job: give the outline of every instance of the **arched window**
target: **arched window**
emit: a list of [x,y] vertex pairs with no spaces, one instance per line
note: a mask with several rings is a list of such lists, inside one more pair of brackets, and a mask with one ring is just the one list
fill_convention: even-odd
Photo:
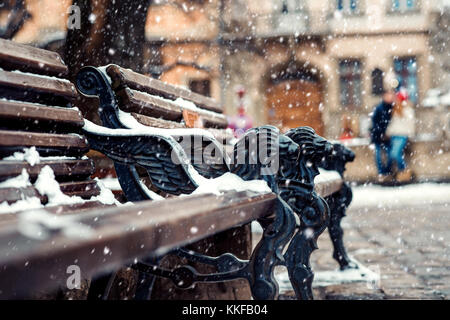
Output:
[[210,97],[211,95],[211,81],[208,79],[195,79],[189,81],[189,89],[194,92],[198,93],[202,95]]
[[372,71],[371,75],[372,85],[372,94],[375,95],[381,95],[383,92],[383,71],[377,68],[376,68]]

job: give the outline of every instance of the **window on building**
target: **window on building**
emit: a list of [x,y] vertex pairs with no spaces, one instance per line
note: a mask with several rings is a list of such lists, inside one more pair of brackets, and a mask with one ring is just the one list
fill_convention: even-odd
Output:
[[208,79],[202,79],[200,80],[190,80],[189,83],[189,89],[194,92],[198,93],[205,96],[211,96],[211,88],[210,80]]
[[418,99],[417,63],[415,57],[399,57],[394,59],[394,70],[396,74],[397,78],[399,82],[399,87],[403,87],[408,91],[409,98],[412,102],[417,103]]
[[418,10],[418,0],[391,0],[391,6],[390,11],[393,12],[405,12],[414,11]]
[[356,14],[360,12],[359,3],[359,1],[357,0],[337,0],[336,7],[336,9],[345,13],[352,14]]
[[349,107],[356,107],[361,105],[362,101],[361,90],[362,92],[362,75],[361,77],[362,70],[362,66],[360,60],[348,59],[344,59],[339,62],[340,91],[340,101],[342,106]]
[[302,5],[301,5],[303,0],[281,0],[281,11],[283,14],[287,14],[301,11],[302,9]]
[[372,71],[371,75],[372,87],[372,94],[375,95],[381,95],[383,92],[383,71],[377,68],[376,68]]

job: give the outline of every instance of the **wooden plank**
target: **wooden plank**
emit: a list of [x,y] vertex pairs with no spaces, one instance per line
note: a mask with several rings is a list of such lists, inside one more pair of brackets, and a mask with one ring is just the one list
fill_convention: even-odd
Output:
[[180,121],[182,117],[182,109],[178,105],[159,98],[142,93],[138,91],[126,88],[117,93],[120,100],[120,108],[127,112],[133,112],[152,117],[175,121]]
[[[107,205],[102,203],[98,201],[87,201],[87,202],[75,204],[66,205],[50,206],[45,207],[45,211],[55,215],[62,216],[74,214],[78,214],[95,209],[111,207],[114,205]],[[9,224],[13,223],[17,223],[18,217],[17,213],[21,210],[9,213],[2,213],[0,221],[0,228],[8,228]]]
[[273,193],[258,195],[248,192],[232,192],[221,196],[209,195],[201,195],[169,199],[164,201],[144,201],[131,206],[118,207],[95,210],[72,216],[70,225],[78,230],[88,230],[78,237],[54,229],[47,233],[45,222],[40,225],[47,237],[39,239],[32,239],[20,232],[28,222],[20,219],[9,224],[7,228],[0,228],[0,299],[25,297],[35,290],[54,288],[67,282],[67,266],[75,264],[80,267],[84,279],[104,271],[113,270],[137,258],[144,257],[151,254],[160,256],[177,247],[183,246],[218,233],[268,215],[272,213],[276,197]]
[[168,129],[182,128],[186,128],[186,126],[182,123],[174,121],[170,121],[158,118],[155,118],[131,112],[132,116],[139,122],[142,124],[152,127]]
[[57,79],[47,78],[36,76],[34,75],[18,73],[0,70],[0,95],[9,99],[8,89],[14,91],[11,98],[17,98],[17,91],[22,91],[23,96],[33,93],[63,97],[69,101],[77,97],[77,92],[74,85],[70,82]]
[[29,103],[23,103],[15,101],[6,101],[0,100],[0,118],[11,120],[26,121],[52,123],[62,123],[60,124],[76,127],[81,127],[85,124],[83,118],[80,112],[74,109],[50,107]]
[[228,124],[227,118],[224,115],[220,114],[212,114],[211,112],[203,111],[199,109],[198,113],[201,118],[202,118],[204,127],[207,128],[217,128],[222,129],[227,128]]
[[335,180],[330,180],[325,182],[321,182],[315,183],[314,189],[320,196],[325,197],[326,197],[340,190],[341,186],[342,188],[343,180],[341,179],[333,179]]
[[[174,103],[158,97],[143,93],[138,91],[126,88],[117,92],[120,102],[120,108],[128,112],[133,112],[147,116],[164,119],[164,120],[181,121],[183,114],[183,108]],[[202,118],[205,127],[227,128],[228,123],[226,118],[224,115],[198,109],[198,111],[194,111]]]
[[[136,120],[142,124],[152,127],[168,129],[182,128],[186,128],[185,124],[177,122],[165,120],[163,119],[150,117],[135,113],[132,112],[131,114]],[[206,130],[210,132],[218,141],[222,143],[231,141],[234,137],[233,133],[224,129],[204,128]]]
[[[89,199],[100,194],[100,190],[95,180],[88,180],[90,181],[68,182],[60,183],[60,188],[63,193],[69,196],[78,196],[84,199]],[[11,204],[17,201],[22,200],[26,198],[30,198],[35,197],[39,198],[42,204],[46,204],[48,200],[47,196],[41,194],[32,186],[24,188],[0,188],[0,203],[5,201]]]
[[63,76],[68,73],[68,69],[61,58],[58,53],[33,47],[31,46],[21,44],[8,40],[0,39],[0,67],[9,70],[16,70],[54,76]]
[[75,159],[77,160],[45,160],[32,166],[27,161],[16,161],[6,160],[0,161],[0,181],[1,181],[20,175],[23,169],[25,169],[29,175],[32,181],[37,178],[42,168],[48,165],[53,170],[55,177],[58,181],[77,180],[91,176],[95,171],[94,163],[91,159],[83,160]]
[[[183,114],[183,108],[176,104],[158,97],[149,95],[138,91],[126,88],[117,92],[120,102],[120,108],[127,112],[132,112],[152,117],[173,121],[181,121]],[[202,118],[205,128],[211,127],[220,128],[226,128],[228,124],[226,117],[224,115],[199,109],[195,112]]]
[[172,85],[163,82],[121,67],[116,65],[111,65],[107,68],[107,72],[113,81],[113,86],[116,88],[121,88],[125,85],[132,89],[146,92],[150,94],[159,95],[165,98],[174,100],[180,97],[194,103],[200,108],[202,108],[219,113],[223,112],[221,107],[214,99],[198,94],[186,89]]
[[0,155],[6,155],[10,154],[14,151],[18,151],[26,147],[36,146],[39,152],[43,151],[43,154],[60,155],[78,155],[86,153],[89,150],[87,140],[83,137],[78,135],[62,134],[55,134],[39,133],[14,131],[0,130]]
[[88,181],[66,182],[60,183],[60,188],[63,193],[69,196],[78,196],[84,199],[88,199],[92,197],[100,194],[100,190],[95,180],[90,180]]
[[0,203],[7,201],[10,204],[23,199],[36,197],[40,199],[41,203],[46,203],[47,199],[41,196],[37,190],[33,187],[29,187],[25,188],[0,188]]

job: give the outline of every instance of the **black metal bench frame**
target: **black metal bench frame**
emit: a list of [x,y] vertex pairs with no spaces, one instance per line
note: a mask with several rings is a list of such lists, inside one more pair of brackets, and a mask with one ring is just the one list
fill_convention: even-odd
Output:
[[[183,258],[215,266],[219,272],[208,274],[200,274],[190,266],[184,266],[171,270],[160,268],[157,259],[143,260],[132,265],[143,274],[142,286],[137,290],[143,295],[135,297],[145,299],[151,294],[152,276],[171,278],[179,288],[188,288],[197,282],[219,282],[242,278],[249,282],[253,297],[257,299],[276,299],[278,295],[278,288],[273,276],[274,267],[281,264],[286,266],[297,297],[301,299],[313,299],[312,288],[313,273],[309,261],[311,253],[317,248],[316,240],[328,225],[334,248],[334,257],[339,263],[342,269],[354,266],[346,254],[342,239],[343,234],[340,222],[351,200],[351,189],[345,182],[340,190],[328,196],[326,201],[314,191],[314,177],[319,174],[318,167],[338,171],[342,177],[346,162],[353,160],[354,155],[351,151],[339,144],[332,144],[316,134],[311,128],[303,127],[292,129],[283,136],[274,127],[266,126],[250,130],[254,135],[267,138],[267,131],[272,142],[278,145],[281,168],[275,175],[261,175],[257,171],[264,167],[263,162],[256,168],[248,162],[243,165],[231,165],[228,170],[246,180],[261,179],[266,181],[273,192],[277,194],[275,213],[268,212],[266,217],[258,220],[264,230],[263,236],[248,261],[241,260],[230,254],[214,257],[180,249],[171,252]],[[91,148],[101,152],[114,160],[117,174],[126,197],[131,201],[148,200],[148,195],[136,172],[135,165],[142,165],[152,176],[151,161],[156,161],[153,153],[168,151],[180,147],[174,139],[166,139],[161,143],[161,137],[144,134],[115,135],[112,131],[107,134],[84,130]],[[127,129],[118,116],[119,109],[115,95],[107,78],[101,70],[91,67],[85,67],[78,75],[76,84],[79,91],[86,96],[97,96],[100,101],[99,113],[103,126],[112,129]],[[195,185],[195,178],[186,173],[180,181],[185,185]],[[107,290],[110,276],[106,276],[99,281],[101,290]],[[238,143],[249,145],[248,136],[244,136]],[[158,188],[169,193],[163,184],[153,181]],[[248,147],[243,146],[247,152],[245,156],[249,159]],[[301,221],[296,225],[296,214]],[[160,144],[165,146],[159,151]]]

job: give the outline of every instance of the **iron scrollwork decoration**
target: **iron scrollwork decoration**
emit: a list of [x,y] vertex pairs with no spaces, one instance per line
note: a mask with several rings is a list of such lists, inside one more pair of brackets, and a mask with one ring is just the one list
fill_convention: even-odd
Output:
[[[264,231],[262,238],[254,250],[249,260],[241,260],[228,253],[215,258],[180,248],[172,252],[185,259],[215,266],[218,272],[209,274],[200,274],[190,265],[171,270],[164,269],[145,260],[134,264],[134,268],[148,275],[170,278],[179,288],[189,288],[197,282],[219,282],[241,278],[249,282],[253,297],[258,300],[278,298],[278,285],[274,278],[274,268],[278,265],[285,265],[298,299],[313,299],[311,286],[313,275],[309,261],[312,251],[317,248],[317,238],[329,224],[330,210],[327,202],[314,191],[314,177],[319,174],[318,166],[325,166],[323,160],[333,156],[337,147],[319,136],[310,127],[300,127],[283,134],[274,126],[264,126],[249,130],[234,146],[234,157],[232,162],[218,147],[215,152],[215,157],[221,158],[223,162],[209,162],[195,163],[191,157],[194,153],[182,148],[175,131],[168,130],[163,134],[150,130],[146,133],[120,130],[83,130],[92,148],[103,153],[114,161],[119,181],[128,200],[133,201],[153,198],[136,174],[135,165],[143,167],[147,172],[153,186],[164,193],[177,195],[191,193],[200,183],[200,179],[216,177],[228,172],[234,173],[244,180],[264,179],[272,191],[278,195],[274,214],[259,220]],[[128,127],[120,119],[118,105],[106,76],[98,68],[86,67],[80,71],[76,85],[82,94],[100,97],[99,114],[104,126],[111,129],[123,129]],[[205,140],[214,144],[219,143],[205,133]],[[147,298],[151,288],[140,288]],[[274,171],[274,158],[279,160]],[[265,149],[262,153],[261,146]]]

